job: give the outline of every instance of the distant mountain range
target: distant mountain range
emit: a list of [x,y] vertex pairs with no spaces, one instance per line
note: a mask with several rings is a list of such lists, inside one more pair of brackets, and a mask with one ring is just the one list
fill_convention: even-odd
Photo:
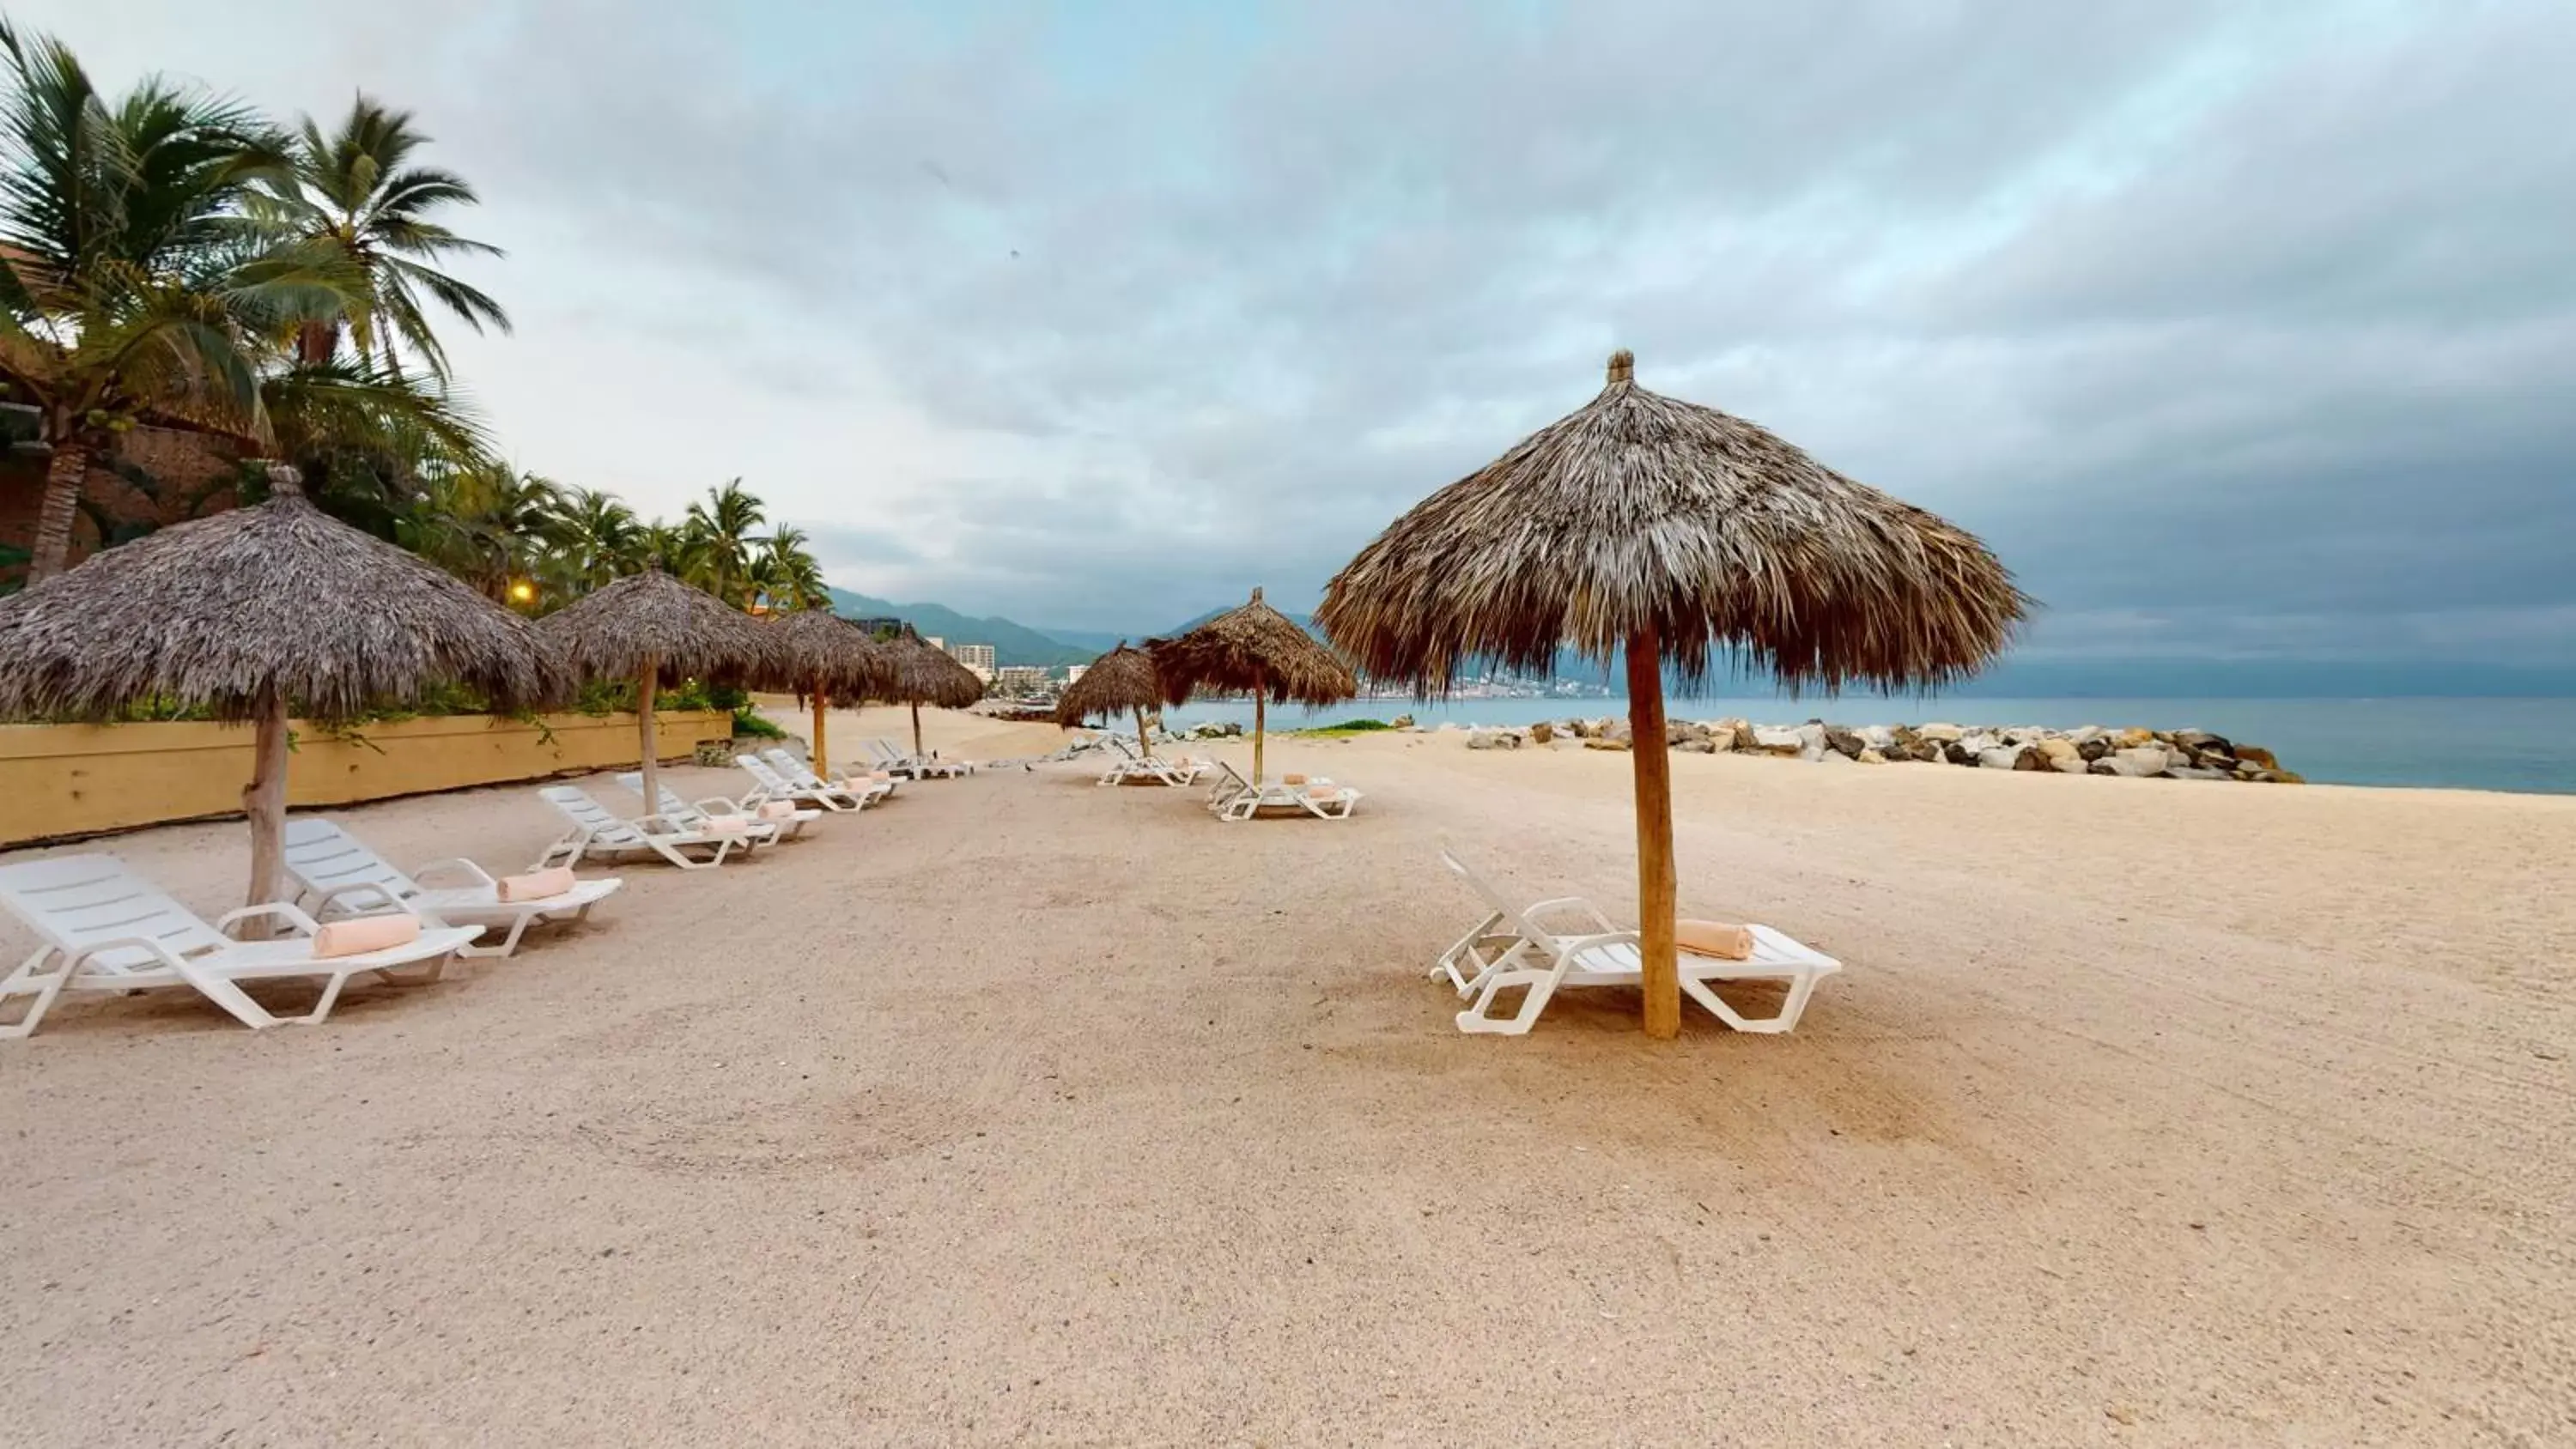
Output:
[[1096,648],[1058,638],[1001,617],[970,617],[936,603],[902,604],[834,587],[829,590],[834,612],[850,618],[899,618],[911,624],[918,633],[955,643],[976,643],[993,645],[997,666],[1025,665],[1051,668],[1086,663],[1115,643],[1115,639]]
[[[2057,657],[2009,658],[1975,679],[1944,692],[1950,696],[1976,698],[2226,698],[2561,697],[2576,694],[2576,667],[2545,665],[2528,667],[2428,660],[2325,661]],[[1086,663],[1119,643],[1184,632],[1235,606],[1229,604],[1149,634],[1036,628],[1002,618],[975,618],[933,603],[900,604],[835,588],[830,591],[836,612],[852,617],[895,617],[911,622],[919,632],[957,643],[993,644],[998,665],[1060,666]],[[1621,667],[1615,656],[1606,669],[1567,650],[1559,654],[1557,676],[1617,685]],[[1753,697],[1771,692],[1761,679],[1713,679],[1710,693]],[[1286,612],[1290,620],[1321,637],[1310,616]]]

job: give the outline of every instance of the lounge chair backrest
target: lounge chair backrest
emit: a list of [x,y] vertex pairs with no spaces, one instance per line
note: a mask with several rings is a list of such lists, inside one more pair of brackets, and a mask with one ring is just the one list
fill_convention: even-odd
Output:
[[812,768],[809,762],[799,759],[783,748],[774,747],[761,752],[763,758],[791,784],[802,786],[820,786],[826,784]]
[[590,830],[594,840],[602,844],[614,845],[640,842],[643,836],[632,824],[617,817],[584,791],[575,786],[549,786],[540,788],[540,795],[577,826]]
[[[366,884],[382,889],[393,903],[419,895],[421,887],[412,879],[334,823],[316,816],[291,818],[286,825],[283,862],[289,873],[309,892],[319,896],[351,885]],[[375,908],[362,902],[360,909]]]
[[1465,883],[1494,910],[1509,918],[1517,919],[1521,915],[1523,907],[1507,898],[1451,851],[1445,848],[1439,852],[1442,863]]
[[736,763],[752,775],[756,783],[764,790],[773,794],[783,795],[793,791],[793,785],[756,754],[740,754],[735,757]]
[[[211,926],[110,855],[79,855],[48,858],[0,868],[0,902],[58,949],[76,957],[101,942],[138,937],[156,940],[176,955],[224,948],[230,943]],[[127,946],[101,952],[91,959],[93,967],[114,970],[160,964],[147,947]]]
[[[658,792],[659,800],[653,804],[653,811],[679,825],[694,826],[706,814],[679,796],[669,785],[661,785]],[[619,773],[616,778],[621,785],[641,798],[642,778],[640,771]]]

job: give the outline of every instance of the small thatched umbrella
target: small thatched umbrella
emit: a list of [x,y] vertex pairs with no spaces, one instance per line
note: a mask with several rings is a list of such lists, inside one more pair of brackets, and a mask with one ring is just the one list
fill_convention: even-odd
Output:
[[875,697],[910,705],[915,758],[925,759],[919,711],[924,704],[953,709],[968,708],[983,697],[985,685],[968,667],[913,634],[909,633],[883,647],[888,667],[882,683],[874,688]]
[[1455,669],[1472,658],[1550,674],[1561,644],[1604,662],[1623,649],[1633,738],[1647,1034],[1667,1038],[1679,1030],[1675,897],[1663,674],[1668,666],[1694,686],[1726,655],[1799,687],[1927,688],[1971,674],[2006,643],[2030,603],[1979,540],[1934,516],[1835,473],[1756,424],[1659,395],[1634,385],[1631,353],[1613,355],[1605,389],[1584,407],[1526,439],[1486,468],[1436,492],[1390,526],[1329,583],[1317,616],[1329,635],[1375,677],[1405,679],[1424,697],[1445,696]]
[[555,642],[565,663],[582,677],[636,679],[642,795],[650,810],[658,810],[659,792],[655,707],[656,685],[692,677],[760,681],[781,676],[784,662],[774,632],[743,612],[655,567],[610,582],[539,621],[538,628]]
[[889,672],[882,651],[864,632],[826,609],[807,608],[788,613],[768,626],[775,635],[783,673],[779,676],[788,686],[810,697],[812,713],[811,765],[819,776],[827,771],[826,713],[830,696],[860,697]]
[[1113,719],[1117,713],[1132,710],[1137,718],[1139,754],[1151,756],[1145,711],[1163,703],[1162,682],[1150,655],[1121,641],[1118,647],[1096,659],[1060,696],[1055,717],[1060,727],[1071,729],[1093,714]]
[[1163,681],[1167,703],[1180,704],[1198,689],[1251,693],[1255,703],[1253,784],[1262,781],[1267,702],[1273,699],[1321,705],[1353,698],[1358,682],[1350,665],[1263,601],[1262,589],[1255,587],[1247,604],[1226,612],[1175,638],[1150,640],[1146,646]]
[[101,717],[147,697],[205,707],[222,720],[255,722],[254,768],[242,797],[252,834],[249,904],[276,900],[283,839],[291,706],[319,719],[350,718],[373,706],[411,702],[434,683],[463,682],[503,709],[540,704],[560,696],[567,680],[553,653],[528,622],[422,559],[330,518],[305,499],[295,469],[271,467],[268,502],[173,526],[100,554],[0,605],[0,715]]

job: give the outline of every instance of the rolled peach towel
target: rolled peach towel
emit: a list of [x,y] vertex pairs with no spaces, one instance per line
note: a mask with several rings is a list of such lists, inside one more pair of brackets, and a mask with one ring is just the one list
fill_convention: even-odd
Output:
[[703,833],[711,835],[738,836],[748,833],[752,822],[744,817],[735,814],[708,815],[703,824]]
[[406,945],[418,939],[423,927],[419,917],[408,914],[387,914],[330,922],[319,927],[312,940],[312,953],[317,958],[339,958],[373,953]]
[[570,867],[557,867],[503,878],[496,883],[497,900],[504,903],[515,903],[546,899],[570,893],[577,885],[577,878]]
[[792,818],[795,813],[796,808],[792,803],[784,801],[770,801],[758,806],[757,817],[764,820],[782,820]]
[[871,772],[868,778],[878,783],[890,782],[895,778],[891,772],[882,770]]
[[1337,788],[1327,785],[1318,785],[1308,788],[1306,792],[1307,798],[1318,800],[1333,800],[1339,798],[1340,792]]
[[1754,939],[1746,926],[1699,920],[1681,920],[1676,923],[1676,944],[1681,951],[1705,957],[1730,960],[1748,960],[1754,951]]
[[1300,772],[1281,775],[1282,784],[1293,786],[1302,786],[1309,783],[1308,777]]

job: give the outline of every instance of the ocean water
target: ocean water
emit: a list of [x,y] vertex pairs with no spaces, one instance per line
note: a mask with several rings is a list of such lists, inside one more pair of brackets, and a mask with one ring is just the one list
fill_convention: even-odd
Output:
[[[1667,709],[1676,718],[1744,717],[1759,723],[1797,723],[1813,717],[1853,725],[1941,720],[1963,725],[2136,726],[2158,729],[2198,728],[2273,750],[2284,766],[2313,781],[2374,786],[2465,788],[2517,792],[2576,793],[2576,698],[2236,699],[1786,699],[1768,697],[1671,699]],[[1285,706],[1269,712],[1273,727],[1289,729],[1411,713],[1418,723],[1509,725],[1625,713],[1624,698],[1462,699],[1435,705],[1395,699],[1359,700],[1313,712]],[[1166,712],[1175,726],[1211,719],[1251,722],[1250,702],[1196,702]]]

